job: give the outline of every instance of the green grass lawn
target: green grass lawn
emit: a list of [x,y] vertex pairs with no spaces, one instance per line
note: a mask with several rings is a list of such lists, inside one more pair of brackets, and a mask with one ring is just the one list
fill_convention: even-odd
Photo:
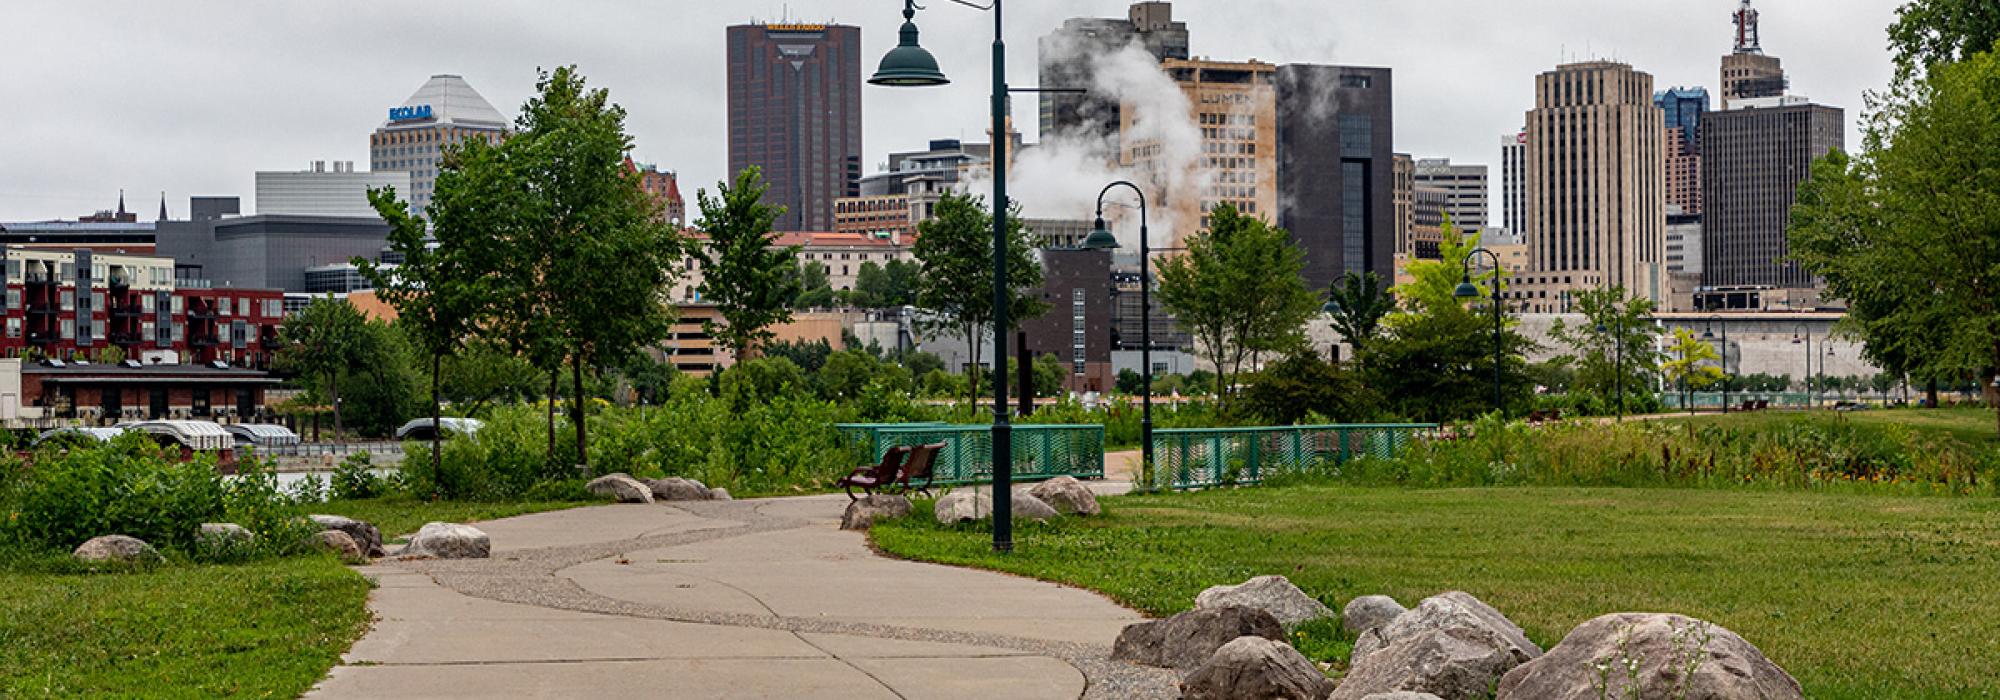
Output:
[[0,633],[0,697],[295,697],[316,683],[366,627],[368,583],[330,557],[308,556],[235,565],[166,564],[146,572],[77,574],[64,557],[0,556]]
[[333,501],[311,508],[312,512],[346,516],[374,524],[388,541],[413,533],[427,523],[435,521],[465,523],[585,506],[606,504],[610,501],[511,502],[499,503],[449,501],[422,501],[404,494],[379,498]]
[[[884,550],[903,557],[1008,571],[1091,588],[1148,613],[1162,615],[1187,609],[1201,589],[1262,574],[1282,574],[1336,609],[1354,596],[1384,592],[1407,604],[1446,590],[1465,590],[1498,607],[1546,648],[1576,625],[1600,614],[1622,611],[1677,612],[1712,621],[1742,634],[1801,680],[1811,698],[1927,698],[2000,697],[2000,503],[1986,499],[1841,495],[1769,491],[1559,488],[1411,490],[1306,485],[1106,499],[1106,517],[1017,529],[1017,553],[1002,558],[989,552],[989,533],[971,526],[947,529],[922,516],[876,526],[872,538]],[[1310,645],[1324,654],[1345,655],[1345,643]]]
[[1770,410],[1746,413],[1710,414],[1662,419],[1670,421],[1758,429],[1791,422],[1814,421],[1848,421],[1859,425],[1878,426],[1898,424],[1918,431],[1946,435],[1969,445],[1980,446],[2000,445],[2000,429],[1994,412],[1988,409],[1971,407],[1955,407],[1935,409],[1873,409],[1851,412]]

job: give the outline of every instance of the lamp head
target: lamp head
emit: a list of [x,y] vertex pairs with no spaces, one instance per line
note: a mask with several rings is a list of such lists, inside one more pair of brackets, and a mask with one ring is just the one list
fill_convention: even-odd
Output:
[[1114,234],[1108,230],[1105,220],[1100,216],[1095,219],[1093,228],[1083,242],[1082,247],[1088,250],[1117,250],[1119,244]]
[[1475,299],[1479,297],[1480,293],[1477,287],[1472,284],[1468,274],[1459,285],[1454,289],[1454,297],[1461,299]]
[[913,20],[915,14],[913,3],[906,3],[904,14],[906,21],[901,27],[899,45],[886,54],[879,64],[877,72],[868,80],[869,84],[898,87],[921,87],[946,85],[950,82],[941,71],[935,58],[930,52],[919,45],[919,31]]
[[1336,299],[1329,298],[1322,308],[1322,312],[1329,315],[1336,315],[1342,312],[1342,307]]

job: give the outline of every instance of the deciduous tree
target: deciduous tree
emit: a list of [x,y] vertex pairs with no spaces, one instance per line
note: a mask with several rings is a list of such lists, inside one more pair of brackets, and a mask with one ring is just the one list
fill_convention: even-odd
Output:
[[1210,211],[1210,230],[1188,238],[1185,253],[1162,260],[1157,265],[1160,302],[1195,339],[1198,349],[1215,366],[1218,377],[1218,403],[1225,409],[1243,365],[1257,354],[1288,351],[1303,343],[1303,324],[1321,306],[1318,297],[1307,288],[1301,275],[1305,256],[1284,231],[1254,217],[1240,214],[1226,203]]
[[[705,322],[706,331],[734,353],[738,362],[744,361],[758,345],[776,336],[769,328],[792,320],[792,306],[802,300],[797,246],[777,247],[772,225],[785,209],[762,203],[766,187],[757,168],[748,168],[737,174],[734,184],[718,183],[718,193],[712,197],[704,190],[697,193],[701,217],[696,226],[708,236],[707,245],[697,252],[703,265],[702,299],[716,305],[723,323]],[[824,266],[819,268],[819,286],[825,287]]]
[[[946,193],[934,207],[932,218],[919,224],[920,234],[912,249],[923,274],[916,289],[917,305],[936,315],[929,323],[933,328],[954,330],[966,341],[972,367],[981,367],[981,335],[994,321],[994,223],[982,196]],[[1048,306],[1032,293],[1043,284],[1043,272],[1033,253],[1034,241],[1024,226],[1017,203],[1010,206],[1007,235],[1008,330],[1013,330],[1021,321],[1041,315]],[[970,383],[976,403],[978,380]]]

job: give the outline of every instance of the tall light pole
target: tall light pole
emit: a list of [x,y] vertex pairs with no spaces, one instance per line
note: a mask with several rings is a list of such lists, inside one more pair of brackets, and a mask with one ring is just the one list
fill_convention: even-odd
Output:
[[1494,333],[1494,411],[1504,414],[1504,398],[1502,386],[1503,344],[1503,312],[1499,286],[1502,262],[1498,254],[1482,247],[1469,252],[1462,262],[1463,275],[1461,284],[1454,290],[1454,297],[1461,299],[1477,299],[1480,295],[1479,289],[1472,283],[1471,266],[1474,257],[1482,253],[1492,258],[1494,275],[1490,283],[1495,328]]
[[1116,236],[1109,231],[1103,216],[1104,197],[1113,189],[1121,186],[1129,188],[1138,195],[1141,220],[1139,237],[1140,249],[1140,279],[1142,340],[1142,378],[1143,382],[1142,403],[1142,473],[1151,468],[1154,462],[1152,407],[1152,365],[1150,361],[1150,351],[1152,343],[1150,317],[1150,249],[1146,199],[1143,190],[1129,181],[1120,180],[1110,183],[1101,190],[1097,200],[1096,216],[1093,229],[1082,244],[1085,249],[1102,250],[1114,250],[1119,247]]
[[1724,376],[1722,396],[1722,413],[1729,413],[1730,384],[1732,376],[1729,370],[1729,345],[1727,335],[1727,319],[1719,314],[1714,314],[1707,318],[1708,324],[1701,338],[1706,341],[1713,341],[1717,339],[1714,332],[1716,324],[1721,327],[1721,363]]
[[1812,371],[1813,360],[1814,356],[1810,338],[1810,329],[1802,324],[1795,329],[1795,333],[1792,343],[1797,344],[1803,343],[1805,354],[1805,366],[1801,381],[1805,384],[1809,409],[1817,406],[1816,402],[1812,401],[1812,396],[1815,384]]

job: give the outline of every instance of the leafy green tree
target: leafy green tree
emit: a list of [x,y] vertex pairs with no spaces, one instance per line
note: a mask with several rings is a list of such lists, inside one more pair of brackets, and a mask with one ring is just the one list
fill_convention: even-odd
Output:
[[[1458,286],[1465,278],[1465,260],[1481,243],[1481,232],[1472,232],[1469,236],[1460,234],[1447,215],[1442,232],[1439,258],[1433,260],[1419,259],[1408,262],[1407,270],[1412,279],[1392,289],[1400,308],[1384,320],[1391,327],[1414,320],[1415,316],[1432,311],[1461,307],[1465,303],[1454,295]],[[1476,272],[1471,279],[1483,298],[1489,295],[1497,270],[1480,270],[1479,266],[1489,260],[1473,260]]]
[[1064,380],[1070,375],[1070,368],[1055,354],[1043,354],[1035,357],[1031,368],[1034,396],[1038,398],[1053,398],[1065,396]]
[[1354,374],[1308,351],[1297,351],[1251,375],[1242,398],[1242,406],[1247,413],[1270,425],[1294,425],[1314,414],[1340,423],[1359,422],[1371,416],[1371,408],[1377,401]]
[[1193,337],[1200,352],[1217,368],[1219,404],[1225,409],[1243,364],[1262,353],[1285,352],[1303,344],[1303,324],[1321,307],[1317,296],[1306,287],[1302,276],[1304,252],[1290,241],[1288,233],[1254,217],[1242,215],[1227,203],[1210,211],[1210,229],[1188,239],[1185,253],[1158,262],[1159,301]]
[[829,358],[834,352],[825,338],[813,340],[778,341],[767,344],[761,354],[766,357],[783,357],[790,360],[804,371],[809,373],[818,371],[827,364]]
[[899,362],[915,376],[920,377],[927,375],[934,370],[941,370],[945,368],[943,360],[933,353],[925,352],[911,352],[900,357]]
[[[1405,315],[1359,357],[1364,384],[1381,395],[1391,414],[1429,422],[1440,422],[1463,419],[1493,411],[1495,347],[1494,329],[1490,316],[1452,305],[1425,312]],[[1501,393],[1506,408],[1522,407],[1532,390],[1524,356],[1535,347],[1534,343],[1509,327],[1501,331]]]
[[816,261],[808,261],[795,268],[796,279],[794,283],[798,291],[792,303],[792,308],[799,309],[829,308],[835,304],[836,293],[831,287],[826,264]]
[[2000,277],[1992,274],[2000,265],[2000,206],[2000,182],[1992,174],[2000,169],[2000,58],[1990,51],[1931,67],[1918,82],[1885,98],[1869,128],[1866,155],[1850,160],[1835,154],[1815,164],[1811,179],[1802,187],[1789,232],[1793,259],[1827,281],[1827,295],[1850,302],[1844,329],[1863,337],[1866,356],[1889,371],[1928,379],[1972,375],[1993,400],[1991,384],[2000,361]]
[[1975,54],[1992,50],[2000,39],[2000,6],[1988,0],[1915,0],[1898,9],[1898,18],[1888,31],[1899,83],[1917,79],[1931,66],[1963,60]]
[[1329,291],[1329,299],[1336,307],[1331,314],[1331,327],[1359,354],[1368,342],[1380,333],[1383,319],[1395,309],[1395,301],[1383,287],[1379,276],[1372,271],[1361,274],[1348,273],[1334,283]]
[[[993,220],[981,196],[946,193],[934,207],[932,218],[919,224],[920,234],[912,249],[922,273],[916,292],[917,305],[938,315],[932,328],[955,330],[969,348],[971,366],[981,365],[980,334],[994,322]],[[1034,239],[1024,226],[1018,203],[1010,203],[1007,236],[1008,330],[1013,330],[1021,321],[1042,315],[1048,307],[1034,292],[1042,285],[1043,271],[1034,256]]]
[[366,319],[351,305],[329,295],[314,299],[300,312],[285,319],[279,330],[281,349],[274,358],[278,367],[294,373],[324,389],[324,398],[333,410],[335,436],[343,433],[341,388],[355,367],[361,366],[364,353]]
[[[481,139],[469,139],[466,146],[445,145],[443,161],[428,212],[435,224],[431,227],[398,199],[392,187],[368,192],[371,207],[389,224],[388,248],[403,260],[392,268],[363,257],[353,260],[384,301],[397,310],[397,323],[414,349],[427,360],[430,383],[430,415],[435,426],[442,417],[444,362],[475,333],[493,298],[481,247],[489,230],[503,225],[504,207],[488,206],[494,199],[508,196],[495,191],[511,181],[497,165],[497,151]],[[431,442],[432,470],[442,468],[442,431],[433,430]]]
[[1119,370],[1116,377],[1115,386],[1118,393],[1126,395],[1141,395],[1144,390],[1144,376],[1139,372],[1127,368]]
[[356,345],[355,364],[348,368],[349,382],[341,403],[350,427],[361,435],[375,437],[391,435],[396,428],[417,414],[421,403],[419,385],[421,379],[415,368],[422,354],[409,343],[408,335],[377,319],[362,323]]
[[855,286],[849,297],[852,305],[861,308],[892,308],[915,304],[917,289],[921,282],[921,268],[918,263],[892,259],[885,264],[866,262],[858,270]]
[[881,373],[880,363],[871,355],[861,350],[844,350],[832,353],[826,358],[823,368],[816,372],[822,397],[831,400],[850,400],[859,397],[877,375]]
[[1568,390],[1595,396],[1605,406],[1612,406],[1618,399],[1621,385],[1627,405],[1645,405],[1635,400],[1638,396],[1649,395],[1662,358],[1656,348],[1657,327],[1650,320],[1655,308],[1650,300],[1629,296],[1623,287],[1582,291],[1574,297],[1574,308],[1586,317],[1583,323],[1574,326],[1558,320],[1551,329],[1551,338],[1568,347],[1570,357],[1574,358],[1574,380]]
[[736,364],[720,374],[720,395],[730,400],[738,408],[755,403],[766,403],[781,396],[800,395],[810,392],[812,384],[803,370],[786,358],[778,357],[762,357]]
[[525,360],[509,351],[501,344],[482,339],[469,340],[454,354],[444,359],[441,365],[442,379],[438,382],[444,400],[453,406],[455,412],[467,416],[480,416],[489,405],[519,401],[534,396],[542,374]]
[[705,322],[705,329],[742,362],[758,344],[775,337],[769,328],[792,319],[791,305],[799,300],[797,247],[777,247],[772,225],[785,209],[762,203],[767,188],[755,166],[738,173],[733,185],[719,182],[717,195],[712,197],[704,190],[697,193],[701,217],[696,226],[708,235],[708,244],[698,252],[704,271],[700,292],[703,298],[716,306],[725,323]]
[[1668,359],[1662,365],[1662,371],[1670,385],[1680,388],[1683,394],[1683,405],[1693,412],[1692,393],[1722,382],[1725,374],[1719,366],[1704,363],[1714,362],[1719,363],[1721,358],[1712,344],[1696,337],[1690,329],[1676,328],[1673,332],[1672,341],[1667,350]]

